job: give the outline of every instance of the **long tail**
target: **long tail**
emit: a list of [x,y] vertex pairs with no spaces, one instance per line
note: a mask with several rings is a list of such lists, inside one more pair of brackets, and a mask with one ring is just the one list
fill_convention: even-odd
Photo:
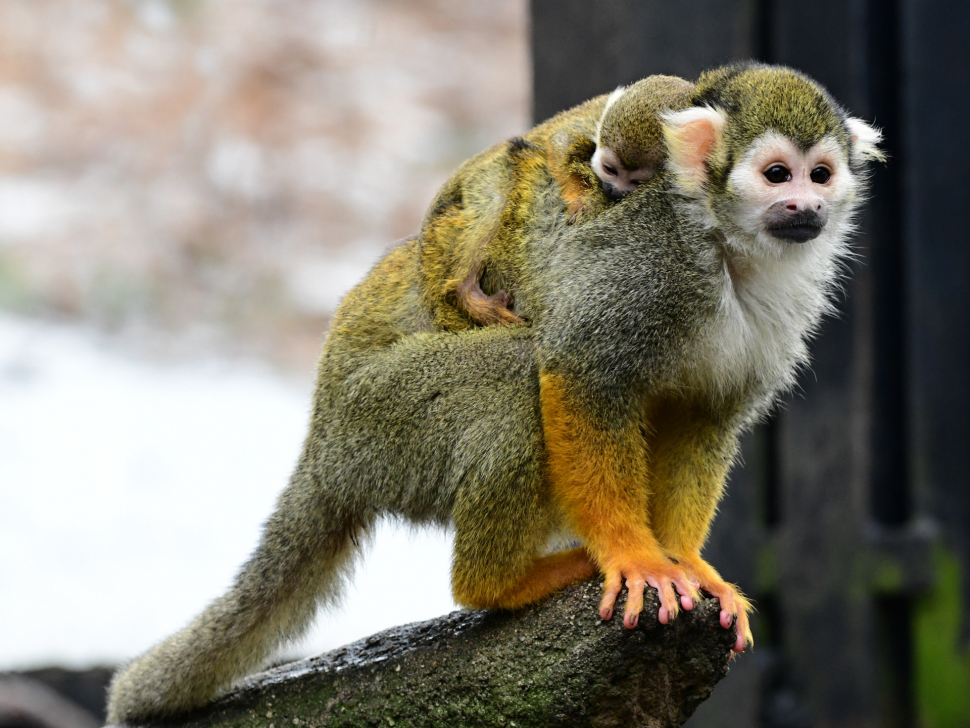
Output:
[[176,715],[201,707],[240,678],[259,668],[282,644],[303,634],[320,604],[334,601],[356,552],[361,534],[368,526],[333,504],[326,489],[320,486],[305,457],[264,528],[260,544],[240,572],[230,590],[207,607],[191,624],[133,661],[116,675],[110,687],[107,718],[109,724],[132,723]]

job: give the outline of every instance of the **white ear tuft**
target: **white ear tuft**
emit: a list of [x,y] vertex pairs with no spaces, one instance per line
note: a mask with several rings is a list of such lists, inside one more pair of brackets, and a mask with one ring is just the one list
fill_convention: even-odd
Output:
[[596,137],[593,141],[599,146],[600,140],[600,132],[606,115],[611,106],[625,93],[627,87],[619,86],[609,96],[596,126]]
[[886,162],[886,155],[877,145],[882,141],[882,132],[861,119],[847,116],[846,123],[851,139],[851,157],[853,163],[862,163],[872,160],[882,162]]
[[713,153],[720,139],[727,120],[726,114],[719,109],[703,106],[667,113],[662,116],[668,153],[668,167],[674,172],[683,191],[691,195],[700,195],[707,176],[706,162]]
[[699,120],[705,119],[715,126],[722,127],[726,121],[726,115],[722,110],[708,106],[697,106],[677,111],[669,111],[664,113],[662,117],[666,125],[672,127],[681,127]]

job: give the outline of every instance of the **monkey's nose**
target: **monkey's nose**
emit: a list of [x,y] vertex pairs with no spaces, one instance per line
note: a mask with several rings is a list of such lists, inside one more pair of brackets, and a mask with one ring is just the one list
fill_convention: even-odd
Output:
[[807,210],[813,210],[817,212],[821,211],[822,206],[822,202],[805,202],[800,204],[795,201],[788,201],[785,205],[786,209],[792,212],[796,212]]

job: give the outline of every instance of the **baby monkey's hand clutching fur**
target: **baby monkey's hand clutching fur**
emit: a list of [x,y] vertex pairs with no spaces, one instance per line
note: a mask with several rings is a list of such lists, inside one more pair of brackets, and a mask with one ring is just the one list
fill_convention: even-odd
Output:
[[[747,600],[700,556],[741,434],[765,412],[808,360],[807,342],[828,310],[864,184],[865,161],[880,158],[878,131],[846,114],[817,83],[789,69],[750,64],[714,69],[693,84],[660,76],[587,103],[467,162],[441,190],[419,234],[391,251],[340,303],[321,355],[309,429],[299,463],[265,526],[258,546],[229,589],[187,626],[117,672],[109,694],[108,722],[135,722],[178,715],[201,707],[307,628],[320,603],[334,603],[362,539],[382,515],[455,528],[452,585],[456,601],[471,607],[518,608],[599,570],[605,577],[600,616],[610,618],[623,584],[630,590],[622,622],[635,627],[647,584],[659,590],[661,622],[671,620],[703,590],[721,599],[721,625],[737,630],[736,651],[751,641]],[[582,541],[577,549],[550,553],[548,545],[565,532]],[[613,127],[639,129],[640,136],[612,136]],[[466,301],[457,290],[473,274]]]

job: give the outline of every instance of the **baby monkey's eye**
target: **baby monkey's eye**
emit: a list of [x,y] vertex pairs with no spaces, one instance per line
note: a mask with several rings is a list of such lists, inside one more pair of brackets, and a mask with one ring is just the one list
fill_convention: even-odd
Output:
[[791,172],[787,167],[781,164],[774,164],[764,171],[764,176],[769,182],[777,184],[791,180]]
[[811,171],[810,178],[813,183],[824,184],[831,178],[831,171],[827,168],[823,166],[819,166]]
[[611,176],[617,176],[618,172],[617,169],[605,163],[603,165],[604,170]]

